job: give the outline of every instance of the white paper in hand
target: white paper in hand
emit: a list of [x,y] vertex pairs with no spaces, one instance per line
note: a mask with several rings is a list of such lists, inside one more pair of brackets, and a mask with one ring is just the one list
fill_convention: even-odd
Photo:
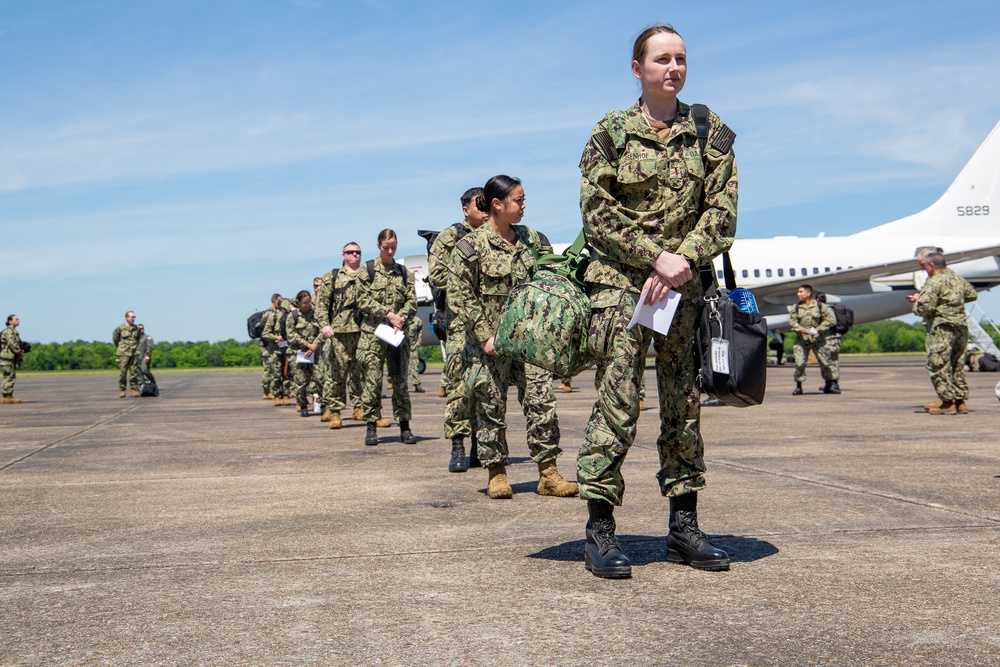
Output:
[[670,290],[666,299],[650,306],[644,303],[649,288],[645,288],[642,293],[635,311],[627,328],[630,329],[639,324],[664,335],[668,333],[674,315],[679,304],[680,296],[677,292]]
[[306,356],[306,351],[297,351],[296,356],[296,363],[303,364],[311,364],[315,363],[314,359],[314,355]]
[[392,327],[384,323],[378,325],[373,333],[381,340],[397,348],[405,338],[405,332],[401,330],[397,331]]

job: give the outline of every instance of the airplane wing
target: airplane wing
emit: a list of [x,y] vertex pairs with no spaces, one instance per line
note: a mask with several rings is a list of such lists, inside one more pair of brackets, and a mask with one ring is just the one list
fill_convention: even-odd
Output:
[[[799,276],[778,281],[761,283],[750,288],[756,299],[775,304],[786,304],[795,300],[795,288],[804,283],[808,283],[818,290],[836,292],[832,286],[845,286],[866,284],[875,279],[917,271],[921,268],[914,257],[908,259],[853,268],[810,276]],[[1000,244],[961,251],[950,251],[945,254],[949,265],[955,265],[967,261],[1000,255]]]

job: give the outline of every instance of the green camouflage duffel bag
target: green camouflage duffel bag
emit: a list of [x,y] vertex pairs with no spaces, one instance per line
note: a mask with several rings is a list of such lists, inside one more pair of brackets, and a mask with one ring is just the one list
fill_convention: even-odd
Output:
[[555,377],[568,377],[578,373],[590,365],[591,361],[587,348],[587,337],[590,315],[590,304],[582,278],[588,259],[587,255],[581,255],[587,242],[582,231],[575,243],[561,254],[543,256],[536,262],[537,272],[530,282],[516,287],[511,291],[494,340],[494,346],[498,354],[520,360],[553,372]]

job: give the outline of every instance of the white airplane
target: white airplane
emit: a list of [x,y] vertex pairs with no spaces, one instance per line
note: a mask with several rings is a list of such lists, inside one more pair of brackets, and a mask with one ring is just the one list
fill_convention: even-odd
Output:
[[[764,239],[737,239],[730,252],[738,286],[750,288],[772,334],[779,340],[782,332],[787,331],[790,309],[797,303],[796,288],[804,282],[827,294],[828,303],[843,303],[854,311],[855,325],[912,313],[912,306],[905,297],[920,289],[926,277],[915,258],[917,249],[934,246],[944,250],[949,266],[981,291],[1000,285],[1000,123],[997,124],[944,194],[935,203],[918,213],[848,236],[832,237],[821,234],[816,237],[781,236]],[[424,344],[433,345],[438,342],[428,326],[431,312],[430,289],[426,282],[426,254],[405,257],[404,264],[414,272],[425,327]],[[714,261],[719,280],[723,280],[722,257]],[[554,244],[557,253],[570,244]]]

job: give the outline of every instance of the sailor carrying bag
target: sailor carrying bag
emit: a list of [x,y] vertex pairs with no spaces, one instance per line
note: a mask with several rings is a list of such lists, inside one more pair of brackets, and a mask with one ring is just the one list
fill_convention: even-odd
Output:
[[585,253],[586,239],[582,230],[575,242],[561,254],[544,255],[536,261],[536,274],[532,280],[512,289],[494,339],[494,347],[498,354],[520,360],[551,371],[556,377],[569,377],[578,373],[592,363],[587,347],[587,337],[590,315],[590,303],[582,277],[590,256]]

